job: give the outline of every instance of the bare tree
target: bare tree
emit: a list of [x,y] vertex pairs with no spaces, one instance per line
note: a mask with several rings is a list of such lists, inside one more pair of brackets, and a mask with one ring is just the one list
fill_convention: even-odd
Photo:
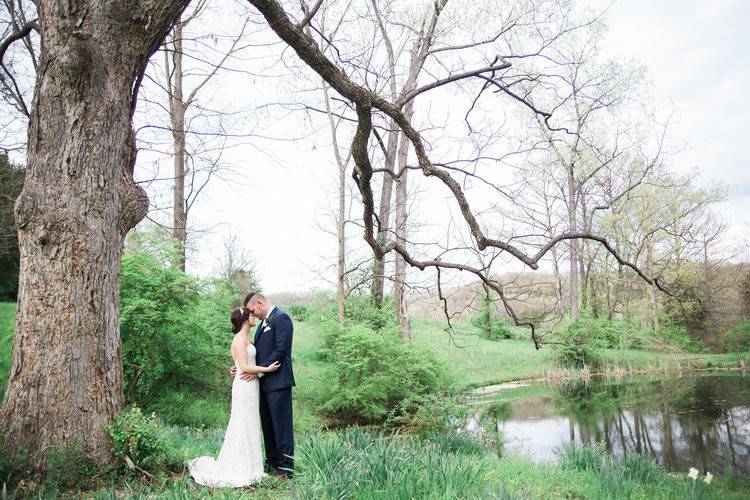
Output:
[[[484,81],[482,89],[493,88],[542,117],[551,127],[552,113],[537,109],[532,102],[515,92],[512,81],[505,79],[510,75],[511,59],[533,56],[574,28],[567,26],[553,30],[539,29],[540,20],[536,21],[536,29],[531,31],[542,39],[538,41],[542,48],[535,53],[524,56],[520,53],[496,57],[489,62],[476,68],[446,75],[416,88],[394,102],[354,81],[334,64],[290,17],[281,5],[271,0],[251,0],[280,38],[293,48],[299,57],[326,80],[339,94],[351,102],[357,113],[358,126],[352,144],[356,178],[363,199],[365,231],[365,238],[378,256],[394,251],[410,265],[419,268],[455,269],[472,272],[503,298],[503,287],[480,270],[470,265],[438,259],[416,259],[397,238],[381,245],[376,236],[374,205],[371,183],[373,171],[368,152],[368,141],[372,131],[372,114],[375,109],[393,119],[414,148],[419,168],[425,176],[438,179],[453,196],[478,248],[482,251],[492,246],[508,253],[532,269],[537,269],[542,258],[559,242],[576,239],[589,239],[598,242],[620,262],[650,283],[660,284],[631,262],[625,261],[605,238],[583,231],[567,232],[553,236],[539,245],[535,254],[528,253],[517,244],[489,236],[482,230],[461,185],[451,174],[449,170],[438,166],[428,156],[425,142],[421,135],[411,124],[405,113],[405,106],[419,94],[462,80],[477,78]],[[520,323],[507,302],[506,308],[513,319]],[[533,339],[540,346],[540,340],[535,336],[534,325],[530,324]],[[549,11],[545,19],[549,22]]]
[[0,101],[6,105],[0,114],[0,152],[25,151],[25,144],[22,138],[27,125],[31,107],[31,95],[33,91],[33,74],[38,64],[39,40],[39,28],[34,3],[23,0],[3,0],[0,9],[0,69]]
[[224,249],[224,254],[222,259],[219,264],[219,275],[228,281],[236,285],[242,292],[246,293],[250,291],[260,291],[260,283],[257,274],[256,266],[251,256],[243,249],[238,241],[236,236],[231,236],[224,239],[223,243]]
[[[201,16],[208,15],[206,8],[207,0],[200,0],[175,24],[162,49],[163,54],[162,81],[158,81],[167,103],[172,144],[173,170],[172,235],[180,244],[177,265],[185,271],[189,213],[196,201],[220,167],[224,132],[221,126],[209,133],[220,142],[219,147],[213,144],[207,145],[196,139],[196,133],[203,135],[208,134],[206,120],[194,120],[206,112],[206,103],[201,103],[202,93],[207,87],[229,64],[237,62],[236,56],[248,46],[244,41],[248,20],[243,23],[238,32],[229,36],[222,51],[213,50],[207,55],[200,54],[194,47],[199,43],[198,36],[190,35],[187,30],[192,23],[200,24]],[[198,161],[203,150],[215,149],[216,154],[201,166]],[[187,68],[185,62],[186,55],[192,64]]]

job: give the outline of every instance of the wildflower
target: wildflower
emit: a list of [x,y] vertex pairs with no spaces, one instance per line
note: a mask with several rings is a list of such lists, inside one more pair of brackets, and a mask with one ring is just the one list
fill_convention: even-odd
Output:
[[707,471],[706,476],[703,481],[707,484],[710,484],[713,479],[714,475]]
[[691,467],[687,476],[694,480],[695,480],[698,478],[699,472],[697,468]]

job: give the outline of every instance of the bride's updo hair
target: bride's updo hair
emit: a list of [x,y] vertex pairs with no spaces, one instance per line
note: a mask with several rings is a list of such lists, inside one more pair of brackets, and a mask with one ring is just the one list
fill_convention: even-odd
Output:
[[237,333],[241,330],[243,323],[249,320],[250,313],[248,309],[242,308],[237,308],[232,311],[231,315],[232,331],[235,335]]

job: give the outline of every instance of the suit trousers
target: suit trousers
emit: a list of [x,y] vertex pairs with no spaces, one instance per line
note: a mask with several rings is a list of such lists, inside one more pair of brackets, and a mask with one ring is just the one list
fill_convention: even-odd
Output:
[[261,391],[259,408],[264,440],[267,467],[276,468],[278,472],[291,477],[293,469],[294,444],[292,406],[292,387],[266,392]]

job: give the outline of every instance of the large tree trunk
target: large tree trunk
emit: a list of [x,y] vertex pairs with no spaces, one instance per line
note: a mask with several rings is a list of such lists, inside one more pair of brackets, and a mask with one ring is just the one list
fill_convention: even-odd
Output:
[[[174,51],[172,58],[173,62],[173,82],[171,87],[170,114],[172,129],[174,153],[173,219],[173,237],[178,241],[177,256],[177,264],[184,272],[186,263],[187,213],[187,207],[185,197],[185,178],[186,138],[185,123],[186,107],[183,97],[183,73],[182,60],[183,56],[182,23],[177,21],[173,29]],[[169,65],[167,65],[167,83],[172,79],[169,73]]]
[[37,0],[42,36],[42,48],[28,135],[28,165],[24,187],[15,207],[20,249],[20,284],[11,370],[1,416],[10,453],[32,453],[38,465],[51,447],[81,444],[90,460],[101,465],[110,458],[106,427],[122,407],[122,367],[119,332],[119,297],[120,257],[125,233],[147,214],[147,196],[132,180],[135,151],[131,120],[135,89],[149,58],[187,2],[142,0],[135,9],[132,2],[64,2]]

